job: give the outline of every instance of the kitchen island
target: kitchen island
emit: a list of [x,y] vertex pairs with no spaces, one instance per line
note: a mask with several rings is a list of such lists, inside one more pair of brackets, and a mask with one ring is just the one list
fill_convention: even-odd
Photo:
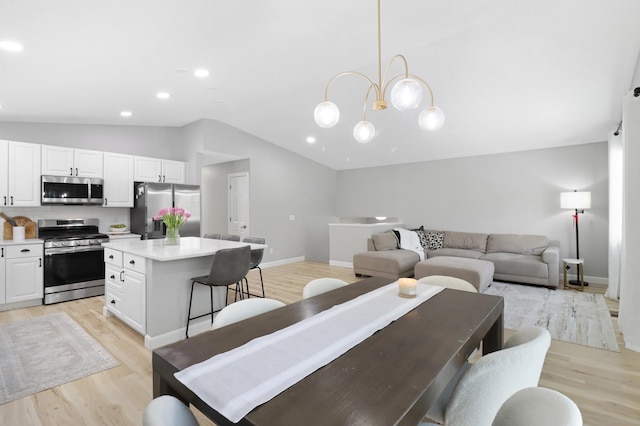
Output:
[[[211,269],[213,255],[220,249],[244,246],[248,243],[192,237],[181,237],[179,245],[165,245],[163,239],[143,240],[127,240],[111,241],[105,244],[105,304],[103,311],[105,316],[115,315],[136,331],[144,336],[144,343],[147,348],[152,349],[184,339],[192,277],[208,275]],[[209,288],[205,286],[194,286],[192,313],[207,313],[210,308]],[[211,325],[211,317],[204,317],[191,322],[189,329],[190,335],[209,330]],[[221,309],[224,305],[227,288],[214,288],[214,309]],[[250,244],[252,249],[266,248],[266,245]]]

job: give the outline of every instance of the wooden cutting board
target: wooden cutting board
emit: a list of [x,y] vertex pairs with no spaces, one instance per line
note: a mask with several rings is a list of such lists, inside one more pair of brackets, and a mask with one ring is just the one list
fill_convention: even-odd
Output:
[[[25,239],[32,239],[36,238],[37,230],[37,224],[29,218],[24,216],[14,216],[13,219],[17,226],[25,226]],[[4,240],[13,240],[13,226],[9,222],[11,219],[3,213],[0,213],[0,217],[4,218],[5,220],[3,232]]]

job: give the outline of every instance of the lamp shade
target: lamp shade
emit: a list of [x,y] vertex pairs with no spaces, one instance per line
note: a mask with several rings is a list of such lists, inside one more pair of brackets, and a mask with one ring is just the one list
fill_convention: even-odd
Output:
[[591,208],[591,192],[581,192],[575,191],[573,192],[561,192],[561,208],[568,209],[572,209],[581,210]]

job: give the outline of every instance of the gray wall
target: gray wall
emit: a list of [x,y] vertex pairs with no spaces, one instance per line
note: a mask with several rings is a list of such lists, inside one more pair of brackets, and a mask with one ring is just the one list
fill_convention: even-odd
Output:
[[560,242],[561,257],[575,257],[575,229],[572,225],[571,211],[560,209],[560,192],[577,189],[592,191],[592,208],[580,217],[580,254],[585,260],[585,275],[593,277],[607,277],[608,205],[608,163],[607,144],[603,142],[569,147],[399,165],[344,171],[337,173],[336,212],[338,216],[397,216],[409,227],[423,225],[430,229],[453,230],[492,233],[516,233],[541,234]]
[[[189,151],[193,154],[189,162],[194,165],[202,162],[202,154],[220,153],[250,160],[250,185],[251,231],[253,235],[265,237],[270,248],[265,254],[265,262],[305,256],[309,260],[328,263],[329,257],[329,235],[328,226],[335,214],[335,187],[336,171],[307,159],[226,124],[212,120],[201,120],[186,126],[183,130],[188,136]],[[294,221],[289,220],[290,215],[296,216]]]
[[140,126],[119,126],[72,124],[38,123],[6,122],[0,122],[0,139],[12,140],[17,141],[88,149],[142,156],[154,157],[179,161],[187,161],[187,155],[181,143],[181,128]]
[[[201,231],[203,235],[206,233],[227,233],[228,204],[227,175],[231,173],[244,172],[250,172],[250,162],[249,159],[204,166],[201,169],[202,217],[202,226]],[[257,235],[252,229],[251,229],[251,235]]]

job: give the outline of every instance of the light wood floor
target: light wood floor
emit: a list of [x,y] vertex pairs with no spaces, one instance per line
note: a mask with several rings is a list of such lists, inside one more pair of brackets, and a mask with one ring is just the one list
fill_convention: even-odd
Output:
[[[58,304],[0,312],[0,323],[60,311],[66,312],[116,357],[121,366],[0,406],[0,425],[140,425],[143,408],[152,399],[151,352],[144,347],[142,338],[114,317],[106,318],[102,314],[103,296]],[[619,334],[620,353],[612,352],[553,340],[545,362],[540,385],[561,391],[577,403],[583,414],[585,425],[640,425],[640,353],[626,350]],[[350,269],[309,262],[302,262],[263,270],[268,296],[289,303],[300,300],[304,284],[314,278],[328,276],[340,278],[350,282],[358,281]],[[202,426],[212,424],[194,409]],[[590,286],[589,291],[602,292],[602,287]],[[253,285],[257,275],[251,272]],[[616,304],[612,302],[609,307],[617,309]],[[614,318],[614,325],[617,331],[617,322]],[[507,330],[505,336],[512,334]]]

